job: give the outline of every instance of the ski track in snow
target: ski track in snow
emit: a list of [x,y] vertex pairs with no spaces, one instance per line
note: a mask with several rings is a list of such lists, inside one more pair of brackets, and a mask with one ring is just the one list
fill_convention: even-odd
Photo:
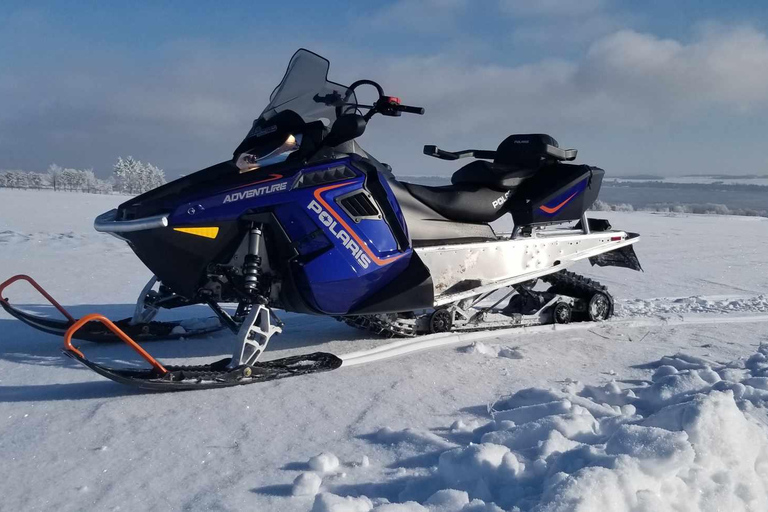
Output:
[[631,299],[617,302],[616,318],[661,316],[668,315],[679,315],[691,313],[710,314],[757,313],[768,313],[768,295],[759,295],[750,297],[698,296],[675,298]]
[[[358,361],[336,371],[240,388],[171,394],[139,393],[102,379],[59,355],[60,339],[33,331],[0,312],[0,484],[2,510],[215,510],[431,512],[566,511],[762,511],[768,509],[766,469],[768,374],[768,336],[768,220],[751,218],[594,212],[618,228],[642,233],[636,249],[646,273],[578,264],[573,270],[605,283],[617,301],[617,316],[607,323],[510,329],[481,333],[434,335],[411,340],[376,340],[330,319],[285,314],[286,331],[271,344],[270,358],[324,350]],[[150,275],[124,242],[92,231],[92,218],[126,200],[116,196],[0,190],[0,280],[20,272],[33,276],[73,313],[101,312],[118,318],[130,315],[137,294]],[[231,336],[221,332],[208,338],[154,343],[146,348],[163,361],[199,363],[229,355]],[[134,365],[137,359],[124,347],[83,344],[82,348],[97,360]],[[14,301],[33,311],[52,311],[22,283],[7,291]],[[206,308],[190,308],[194,317],[210,317]],[[179,319],[191,314],[183,309],[163,313]]]

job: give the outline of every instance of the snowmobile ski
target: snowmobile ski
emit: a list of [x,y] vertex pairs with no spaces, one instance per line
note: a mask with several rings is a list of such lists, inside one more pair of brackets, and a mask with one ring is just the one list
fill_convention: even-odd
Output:
[[163,374],[155,369],[116,369],[98,364],[68,350],[64,350],[65,354],[102,376],[119,383],[146,390],[161,391],[176,391],[230,387],[270,381],[290,377],[334,370],[341,366],[343,360],[332,354],[320,352],[289,357],[237,367],[233,369],[228,368],[231,359],[227,358],[209,365],[191,366],[164,366],[167,373]]
[[[33,328],[46,333],[60,336],[64,336],[67,330],[78,321],[33,279],[26,275],[16,275],[0,284],[0,305],[7,313]],[[209,334],[220,330],[224,327],[216,317],[202,319],[171,321],[157,321],[135,322],[135,318],[125,318],[114,322],[121,330],[133,338],[143,342],[159,340],[168,340],[193,337]],[[2,293],[6,287],[17,281],[26,281],[54,306],[66,319],[51,318],[33,314],[14,307],[7,298],[2,297]],[[76,332],[75,339],[99,343],[113,343],[121,341],[114,333],[97,323],[90,323]]]
[[[246,365],[229,357],[208,365],[176,366],[164,365],[155,359],[135,341],[112,322],[102,315],[90,314],[75,322],[65,335],[63,352],[95,372],[113,381],[142,389],[162,391],[202,389],[237,386],[332,370],[341,366],[343,360],[331,354],[319,352],[306,355],[293,356],[260,363],[256,361],[261,354],[250,353]],[[72,338],[78,330],[91,323],[100,323],[117,337],[137,352],[152,367],[148,369],[120,369],[108,367],[88,360],[82,351],[72,345]],[[270,311],[255,308],[250,324],[243,329],[244,334],[260,330],[252,324],[270,324]],[[262,343],[264,347],[273,333],[279,332],[279,328],[272,327]],[[253,340],[249,340],[243,346],[253,346]]]

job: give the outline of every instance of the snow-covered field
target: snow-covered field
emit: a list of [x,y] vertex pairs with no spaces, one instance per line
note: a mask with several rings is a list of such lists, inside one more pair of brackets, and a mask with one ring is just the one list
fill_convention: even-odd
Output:
[[[0,312],[0,510],[61,510],[448,511],[534,510],[539,511],[763,511],[768,509],[768,433],[764,402],[768,397],[768,340],[768,218],[594,212],[595,217],[608,217],[614,226],[644,235],[636,249],[646,273],[581,266],[573,269],[606,283],[618,301],[617,316],[607,323],[493,332],[472,342],[446,339],[443,347],[327,373],[238,388],[169,394],[140,393],[103,379],[59,354],[61,339],[34,331]],[[123,200],[115,196],[0,190],[0,280],[20,272],[31,274],[76,315],[99,311],[117,319],[128,315],[149,274],[124,243],[91,230],[92,218]],[[343,354],[392,342],[368,337],[331,319],[283,314],[286,328],[267,354],[275,357],[320,350]],[[161,360],[199,362],[218,359],[231,353],[230,338],[222,332],[213,338],[153,343],[148,349]],[[135,360],[126,347],[81,345],[90,357],[121,362]],[[19,283],[5,294],[29,310],[46,313],[52,309]],[[202,307],[173,314],[209,316]]]

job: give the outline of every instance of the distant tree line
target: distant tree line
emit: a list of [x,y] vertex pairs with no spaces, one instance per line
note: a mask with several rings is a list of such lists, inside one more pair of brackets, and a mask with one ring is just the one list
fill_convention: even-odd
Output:
[[768,217],[768,210],[764,210],[749,208],[730,208],[724,204],[706,203],[656,203],[636,208],[633,205],[624,203],[618,204],[608,203],[597,199],[590,209],[593,211],[617,211],[621,212],[644,211],[667,213],[686,213],[699,214]]
[[130,156],[126,158],[120,157],[114,166],[112,176],[106,180],[97,178],[92,169],[84,169],[64,168],[56,164],[51,164],[46,173],[32,172],[17,170],[0,170],[0,188],[25,189],[51,189],[57,191],[65,191],[95,193],[100,194],[119,193],[137,195],[160,186],[166,183],[165,175],[163,170],[149,163],[143,163]]
[[617,181],[611,181],[604,184],[607,186],[614,187],[637,188],[683,189],[698,189],[710,191],[715,190],[741,192],[765,192],[768,187],[764,185],[754,184],[727,183],[719,181],[708,183],[683,183],[660,181],[620,181],[624,177],[619,177]]

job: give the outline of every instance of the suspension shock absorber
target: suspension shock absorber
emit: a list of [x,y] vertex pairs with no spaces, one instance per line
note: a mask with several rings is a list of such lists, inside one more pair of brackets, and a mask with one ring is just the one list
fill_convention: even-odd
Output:
[[259,224],[253,224],[250,228],[247,254],[244,259],[243,269],[244,281],[244,286],[247,292],[251,295],[258,295],[259,280],[261,273],[261,258],[259,255],[259,248],[262,236],[262,226]]

